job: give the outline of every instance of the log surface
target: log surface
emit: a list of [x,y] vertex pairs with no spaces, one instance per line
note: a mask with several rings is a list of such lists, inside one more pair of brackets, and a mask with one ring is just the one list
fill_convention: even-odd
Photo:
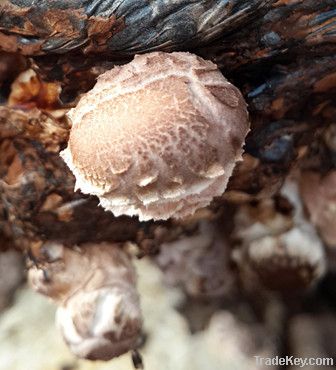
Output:
[[53,53],[63,54],[72,51],[79,50],[83,53],[113,53],[118,55],[139,53],[157,49],[169,51],[206,43],[214,39],[224,32],[229,32],[251,19],[258,10],[269,6],[275,0],[204,0],[200,1],[188,0],[171,1],[167,0],[150,1],[146,0],[125,0],[121,1],[109,0],[43,0],[38,2],[31,0],[4,0],[0,6],[0,42],[7,51],[19,51],[27,55],[37,55]]

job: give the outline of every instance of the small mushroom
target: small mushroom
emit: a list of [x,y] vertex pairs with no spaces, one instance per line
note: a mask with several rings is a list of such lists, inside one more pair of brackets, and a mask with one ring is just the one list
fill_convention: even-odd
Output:
[[100,76],[94,88],[81,98],[77,106],[68,113],[72,124],[68,147],[60,154],[76,177],[76,187],[84,193],[97,194],[103,207],[118,216],[124,214],[131,216],[138,215],[140,220],[178,218],[193,214],[199,208],[207,206],[215,196],[223,194],[236,162],[241,159],[243,143],[249,128],[246,104],[239,90],[227,81],[214,64],[192,54],[183,52],[173,53],[155,52],[136,56],[130,64],[116,67]]
[[177,241],[162,244],[158,255],[155,260],[164,273],[163,277],[165,282],[172,286],[181,286],[191,297],[207,298],[227,296],[233,293],[235,284],[235,276],[230,265],[230,248],[225,240],[210,222],[204,220],[199,223],[198,230],[192,235],[180,237]]
[[336,171],[330,171],[327,175],[323,177],[318,173],[309,171],[306,171],[301,174],[300,183],[301,196],[308,212],[311,222],[315,225],[324,241],[329,247],[336,248]]
[[[314,314],[302,313],[292,316],[288,322],[287,326],[288,338],[288,344],[291,351],[290,354],[293,358],[312,358],[319,359],[321,366],[318,366],[316,361],[316,366],[300,366],[301,368],[314,369],[323,368],[327,370],[331,370],[335,366],[331,366],[334,362],[336,342],[336,337],[335,333],[336,327],[336,321],[334,315],[325,310],[321,312],[314,312]],[[288,366],[288,370],[298,370],[299,367],[292,364],[292,366]]]
[[310,287],[322,277],[326,270],[326,260],[323,246],[313,226],[304,218],[302,206],[298,193],[297,182],[288,178],[281,190],[281,197],[293,208],[290,214],[287,209],[282,213],[277,208],[274,200],[261,201],[257,209],[254,204],[241,207],[236,216],[235,221],[236,225],[235,236],[241,239],[241,245],[235,249],[233,256],[239,266],[243,282],[249,288],[258,282],[266,288],[286,293]]
[[107,360],[120,355],[134,348],[139,337],[142,323],[139,299],[136,289],[136,274],[129,257],[119,246],[105,243],[83,245],[79,250],[66,248],[62,245],[49,243],[42,247],[48,261],[32,267],[29,272],[29,279],[33,288],[40,293],[49,296],[59,305],[56,315],[56,321],[66,342],[73,353],[79,357],[94,360]]
[[266,287],[275,290],[292,290],[301,289],[309,286],[320,278],[325,271],[325,263],[323,249],[320,241],[312,228],[303,229],[296,227],[289,231],[278,236],[266,236],[260,239],[251,242],[247,251],[247,258],[250,264]]
[[[256,361],[256,357],[275,357],[277,354],[277,341],[279,338],[274,329],[270,330],[264,323],[253,321],[252,318],[243,317],[235,312],[235,315],[227,310],[218,310],[210,319],[207,329],[201,335],[204,339],[203,345],[205,351],[207,351],[215,357],[218,362],[222,364],[218,369],[238,369],[261,370],[266,370],[266,368],[260,366]],[[238,312],[239,308],[235,307]]]
[[22,255],[17,251],[13,247],[12,243],[4,239],[0,232],[0,277],[1,281],[0,290],[0,312],[10,303],[12,299],[17,288],[23,283],[24,279],[24,263]]

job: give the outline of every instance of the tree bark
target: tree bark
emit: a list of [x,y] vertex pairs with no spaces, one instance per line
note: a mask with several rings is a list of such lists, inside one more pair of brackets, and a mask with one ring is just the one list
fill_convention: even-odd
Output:
[[[30,0],[5,0],[0,3],[0,48],[8,52],[23,54],[29,57],[33,67],[44,80],[60,81],[62,86],[61,100],[73,104],[78,96],[92,87],[97,76],[114,65],[129,61],[134,54],[157,50],[171,51],[176,50],[192,51],[217,63],[226,77],[241,89],[248,103],[252,126],[246,141],[244,161],[236,168],[224,197],[214,204],[214,209],[227,201],[239,202],[248,199],[268,197],[276,194],[284,178],[295,164],[325,172],[336,166],[334,148],[328,146],[324,138],[325,132],[335,122],[336,66],[336,11],[335,0],[316,1],[282,0],[177,1],[147,1],[59,0],[34,2]],[[128,233],[104,227],[108,224],[120,226],[118,220],[98,207],[96,198],[85,198],[73,192],[74,182],[72,176],[58,156],[57,151],[65,145],[68,129],[48,114],[44,107],[30,111],[18,111],[12,108],[1,107],[1,147],[7,154],[1,158],[2,196],[4,214],[14,225],[14,235],[29,235],[33,238],[51,239],[56,238],[71,244],[89,241],[122,238],[134,240],[139,223],[126,217],[121,223],[127,225]],[[92,234],[88,225],[94,225],[97,231]],[[142,229],[142,238],[149,241]]]

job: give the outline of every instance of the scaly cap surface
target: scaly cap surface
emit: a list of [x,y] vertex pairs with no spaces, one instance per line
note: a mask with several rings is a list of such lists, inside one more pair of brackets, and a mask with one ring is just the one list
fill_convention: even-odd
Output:
[[189,53],[171,53],[156,52],[135,57],[128,65],[116,67],[100,76],[95,87],[80,100],[76,108],[70,111],[69,116],[73,124],[68,146],[61,154],[76,177],[76,185],[82,192],[98,195],[103,207],[117,215],[139,215],[140,220],[177,218],[192,214],[197,209],[208,205],[214,197],[223,193],[236,162],[241,158],[242,148],[249,126],[246,104],[239,90],[227,81],[214,64]]

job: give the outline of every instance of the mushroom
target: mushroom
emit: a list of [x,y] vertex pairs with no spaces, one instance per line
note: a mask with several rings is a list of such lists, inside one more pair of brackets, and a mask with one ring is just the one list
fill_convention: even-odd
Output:
[[40,293],[49,296],[59,305],[56,315],[56,321],[66,342],[73,353],[79,357],[94,360],[108,360],[135,348],[141,329],[142,321],[138,295],[136,289],[136,274],[129,257],[119,246],[105,243],[99,244],[84,244],[79,250],[66,248],[62,244],[48,243],[42,247],[45,255],[47,255],[47,262],[33,266],[29,272],[29,279],[33,288]]
[[208,298],[224,296],[228,296],[234,292],[235,282],[235,276],[230,265],[230,248],[227,242],[219,232],[214,225],[207,221],[203,220],[199,224],[198,230],[191,235],[182,237],[175,241],[161,244],[160,251],[155,260],[164,273],[163,277],[165,282],[172,286],[181,286],[190,296],[197,297]]
[[12,299],[17,288],[23,283],[24,279],[24,263],[23,258],[21,253],[14,249],[11,242],[3,238],[2,234],[0,232],[0,277],[1,281],[0,290],[0,312],[10,303]]
[[320,278],[325,271],[325,258],[322,245],[313,229],[308,226],[305,230],[295,226],[294,228],[278,236],[266,236],[251,242],[248,248],[246,257],[250,265],[267,288],[278,290],[292,290],[301,289],[309,286]]
[[321,236],[321,237],[328,246],[334,248],[336,247],[336,171],[330,171],[327,175],[323,177],[318,173],[310,171],[306,171],[301,173],[300,184],[301,196],[308,212],[311,221],[317,228]]
[[[282,213],[277,208],[274,200],[265,200],[259,203],[258,209],[253,203],[240,208],[236,215],[235,220],[236,227],[235,236],[241,239],[241,245],[234,250],[233,256],[239,267],[243,281],[247,288],[258,282],[267,288],[285,293],[298,290],[312,286],[323,276],[326,270],[326,260],[323,245],[314,228],[304,217],[302,205],[298,193],[297,183],[289,177],[281,190],[282,201],[288,203]],[[287,211],[289,204],[292,208],[291,214]]]
[[[217,367],[213,367],[217,369],[238,369],[261,370],[266,370],[266,368],[260,366],[255,359],[258,357],[274,357],[277,353],[277,342],[279,337],[274,329],[270,330],[264,323],[253,321],[252,317],[243,317],[235,312],[235,315],[229,311],[223,309],[217,311],[211,318],[205,331],[198,336],[205,340],[202,343],[204,350],[210,352],[222,366]],[[240,310],[235,307],[238,312]]]
[[115,67],[100,76],[94,88],[81,98],[77,106],[68,113],[72,124],[68,147],[60,154],[76,177],[76,188],[85,193],[97,195],[103,207],[117,215],[138,215],[140,220],[178,218],[193,214],[199,208],[207,206],[215,196],[223,194],[236,162],[241,159],[243,143],[249,127],[246,104],[239,90],[227,81],[213,63],[190,53],[180,52],[171,53],[155,52],[137,56],[127,65]]
[[[330,312],[321,309],[322,312],[306,313],[300,313],[292,316],[288,322],[287,327],[288,336],[287,339],[289,347],[291,350],[290,355],[296,358],[312,358],[319,359],[321,368],[330,369],[330,370],[335,366],[333,366],[335,354],[336,338],[335,332],[336,328],[336,321],[334,315]],[[316,361],[316,366],[304,366],[309,369],[316,369],[320,367]],[[300,367],[292,365],[288,367],[288,370],[296,370]],[[300,368],[303,368],[303,364],[301,364]]]

